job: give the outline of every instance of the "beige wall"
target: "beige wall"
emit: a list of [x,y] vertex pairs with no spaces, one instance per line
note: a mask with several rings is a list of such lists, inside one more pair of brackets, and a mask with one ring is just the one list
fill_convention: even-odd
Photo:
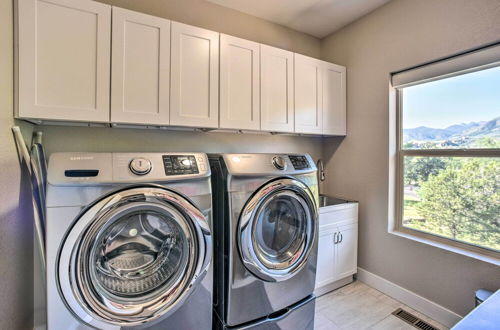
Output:
[[[15,122],[13,118],[13,13],[11,0],[0,0],[0,147],[0,279],[0,329],[27,329],[33,325],[33,236],[29,179],[25,172],[20,170],[19,162],[11,130]],[[20,122],[28,140],[31,133],[31,126]]]
[[114,152],[136,151],[153,152],[157,151],[172,152],[188,151],[213,153],[222,152],[238,152],[242,153],[275,152],[291,153],[296,152],[308,152],[316,159],[321,156],[321,138],[263,134],[207,133],[188,131],[177,131],[142,129],[103,128],[48,126],[35,128],[43,132],[44,145],[48,153],[63,151]]
[[292,51],[310,56],[319,58],[320,54],[320,40],[314,37],[256,17],[203,0],[96,0],[116,6],[170,19],[179,22],[193,25],[269,45]]
[[388,165],[389,73],[425,62],[500,40],[500,0],[396,0],[391,2],[322,41],[322,59],[347,66],[348,113],[347,117],[348,135],[341,143],[339,139],[332,138],[324,140],[324,158],[328,161],[326,190],[331,193],[346,196],[360,201],[359,266],[462,315],[468,312],[473,306],[474,290],[484,287],[495,290],[500,287],[500,267],[388,234]]

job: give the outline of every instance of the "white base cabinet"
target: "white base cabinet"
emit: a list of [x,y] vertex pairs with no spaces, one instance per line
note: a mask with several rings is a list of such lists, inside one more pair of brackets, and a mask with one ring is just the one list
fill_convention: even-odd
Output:
[[339,286],[346,284],[344,280],[347,279],[357,272],[358,211],[358,203],[347,203],[321,208],[320,207],[318,250],[318,260],[317,264],[315,292],[319,294],[325,293],[325,287],[327,291],[335,289],[335,283],[341,283]]

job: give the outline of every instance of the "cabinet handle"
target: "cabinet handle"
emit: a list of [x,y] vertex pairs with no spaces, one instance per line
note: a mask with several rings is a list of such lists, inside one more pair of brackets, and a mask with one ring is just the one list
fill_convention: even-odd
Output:
[[341,243],[343,240],[343,236],[339,231],[339,237],[340,239],[338,243]]
[[334,233],[333,240],[334,245],[337,244],[337,233]]

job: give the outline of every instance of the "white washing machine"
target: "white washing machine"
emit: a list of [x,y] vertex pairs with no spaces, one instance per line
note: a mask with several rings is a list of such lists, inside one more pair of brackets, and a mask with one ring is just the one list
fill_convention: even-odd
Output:
[[56,153],[50,157],[48,172],[47,202],[47,304],[49,329],[139,329],[212,329],[212,277],[211,195],[210,172],[207,155],[198,153]]

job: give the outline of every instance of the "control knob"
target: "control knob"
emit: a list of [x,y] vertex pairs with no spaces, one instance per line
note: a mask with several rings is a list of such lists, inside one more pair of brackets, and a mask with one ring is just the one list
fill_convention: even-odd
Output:
[[152,167],[151,161],[147,159],[142,157],[137,157],[139,158],[133,158],[129,164],[129,168],[132,172],[133,173],[137,175],[145,175],[149,173],[151,171]]
[[274,158],[273,156],[272,162],[275,167],[276,168],[280,170],[285,170],[287,165],[286,162],[286,161],[283,157],[279,156],[275,156]]

